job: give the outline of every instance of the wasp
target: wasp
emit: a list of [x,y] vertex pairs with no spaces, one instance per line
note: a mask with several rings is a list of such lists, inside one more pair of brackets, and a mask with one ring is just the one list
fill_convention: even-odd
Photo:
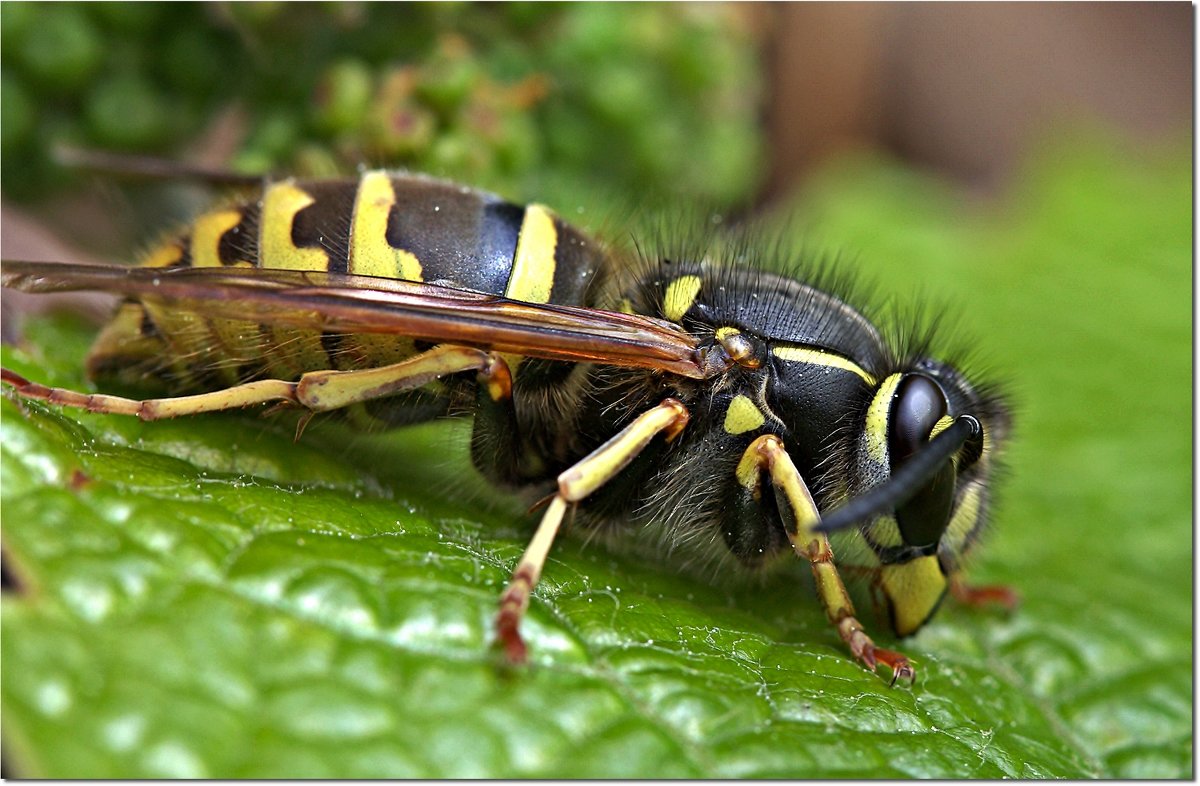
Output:
[[[89,352],[88,373],[102,385],[157,377],[177,396],[142,399],[45,387],[4,369],[3,381],[17,397],[151,420],[273,404],[300,408],[303,418],[338,410],[362,425],[398,426],[459,414],[472,416],[471,456],[475,468],[496,485],[544,494],[541,521],[500,598],[494,636],[509,662],[528,659],[519,624],[568,511],[578,527],[608,533],[657,526],[671,546],[683,544],[753,568],[791,553],[808,562],[829,620],[856,659],[873,671],[882,663],[898,678],[913,679],[914,667],[903,654],[876,646],[857,617],[841,573],[865,573],[897,636],[913,634],[927,622],[949,592],[969,602],[1013,599],[1007,588],[970,588],[961,579],[964,563],[990,519],[993,484],[1011,423],[1003,395],[928,352],[924,342],[891,339],[853,305],[836,275],[774,273],[765,266],[721,261],[719,250],[683,248],[638,256],[593,240],[541,204],[517,205],[488,193],[416,175],[371,170],[354,179],[260,179],[249,194],[215,207],[157,246],[135,267],[5,262],[3,285],[28,292],[102,290],[124,298]],[[847,544],[836,559],[828,535],[838,530]]]

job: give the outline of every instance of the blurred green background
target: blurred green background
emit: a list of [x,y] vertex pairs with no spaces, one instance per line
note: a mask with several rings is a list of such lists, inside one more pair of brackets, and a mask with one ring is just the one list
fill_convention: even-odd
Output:
[[[1185,777],[1192,771],[1191,318],[1191,68],[1190,7],[987,7],[532,4],[0,4],[0,187],[4,200],[4,258],[125,258],[214,195],[189,184],[140,183],[70,171],[54,163],[60,145],[159,155],[250,172],[352,173],[362,164],[411,168],[543,202],[587,224],[671,200],[765,218],[814,248],[835,250],[886,292],[956,316],[953,340],[978,345],[979,363],[1012,389],[1018,420],[994,535],[978,561],[977,579],[1014,584],[1026,601],[1012,617],[948,608],[919,635],[898,645],[918,663],[918,685],[896,691],[852,663],[824,620],[801,567],[751,587],[676,575],[651,555],[620,555],[570,539],[555,551],[529,616],[537,667],[522,676],[499,673],[485,651],[495,596],[529,533],[530,520],[478,486],[463,492],[462,427],[440,425],[369,438],[320,428],[294,446],[287,428],[236,415],[150,425],[3,402],[2,499],[7,585],[3,607],[4,771],[59,777],[749,776],[790,777]],[[3,363],[35,379],[81,388],[80,364],[92,327],[61,318],[34,321]]]
[[761,175],[762,142],[757,121],[761,77],[748,19],[734,9],[653,5],[576,7],[533,4],[416,4],[397,9],[368,3],[289,5],[284,3],[51,5],[4,3],[3,142],[5,196],[33,200],[65,186],[70,175],[52,161],[56,145],[189,157],[252,172],[352,173],[365,164],[408,168],[520,195],[639,194],[645,189],[726,205],[751,196]]

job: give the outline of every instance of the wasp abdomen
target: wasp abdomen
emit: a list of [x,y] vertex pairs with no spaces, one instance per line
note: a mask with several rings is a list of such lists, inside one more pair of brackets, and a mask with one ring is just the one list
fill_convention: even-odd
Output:
[[[265,183],[259,194],[211,209],[147,254],[140,264],[151,267],[253,267],[350,274],[427,282],[537,303],[586,305],[587,293],[605,261],[604,250],[541,205],[516,206],[492,194],[428,178],[373,170],[354,180],[285,180]],[[304,372],[328,368],[348,370],[397,363],[417,352],[412,340],[404,337],[365,334],[339,335],[206,316],[145,301],[125,304],[94,345],[88,363],[93,376],[133,383],[148,374],[169,377],[174,388],[211,389],[262,376],[294,379]]]

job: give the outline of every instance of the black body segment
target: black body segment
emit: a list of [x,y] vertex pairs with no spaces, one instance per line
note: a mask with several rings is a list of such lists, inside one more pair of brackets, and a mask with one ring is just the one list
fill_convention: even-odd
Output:
[[388,212],[385,238],[388,246],[411,253],[421,263],[422,281],[443,283],[490,294],[502,294],[510,274],[524,209],[476,191],[467,190],[448,184],[394,176],[391,180],[397,199]]
[[260,259],[259,252],[259,230],[260,206],[254,202],[237,206],[239,218],[238,222],[224,231],[220,236],[218,243],[218,258],[221,265],[228,267],[243,265],[255,266],[256,261]]
[[[353,241],[351,223],[354,216],[354,199],[356,190],[353,184],[340,181],[300,181],[294,187],[310,198],[311,202],[297,211],[292,218],[291,233],[291,242],[297,249],[320,251],[326,255],[325,270],[332,273],[348,273],[350,246]],[[287,267],[280,263],[268,264],[268,260],[260,259],[263,267]]]

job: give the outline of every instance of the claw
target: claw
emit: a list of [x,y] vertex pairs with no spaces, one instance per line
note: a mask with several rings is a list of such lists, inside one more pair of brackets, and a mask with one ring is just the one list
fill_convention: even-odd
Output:
[[900,653],[884,649],[875,649],[874,654],[876,659],[892,670],[892,677],[890,685],[894,685],[899,679],[904,679],[912,683],[915,679],[915,671],[907,657]]
[[839,632],[855,657],[869,670],[875,672],[880,662],[892,671],[891,686],[902,678],[912,682],[915,678],[915,671],[907,657],[900,653],[877,647],[853,617],[846,617],[839,625]]

